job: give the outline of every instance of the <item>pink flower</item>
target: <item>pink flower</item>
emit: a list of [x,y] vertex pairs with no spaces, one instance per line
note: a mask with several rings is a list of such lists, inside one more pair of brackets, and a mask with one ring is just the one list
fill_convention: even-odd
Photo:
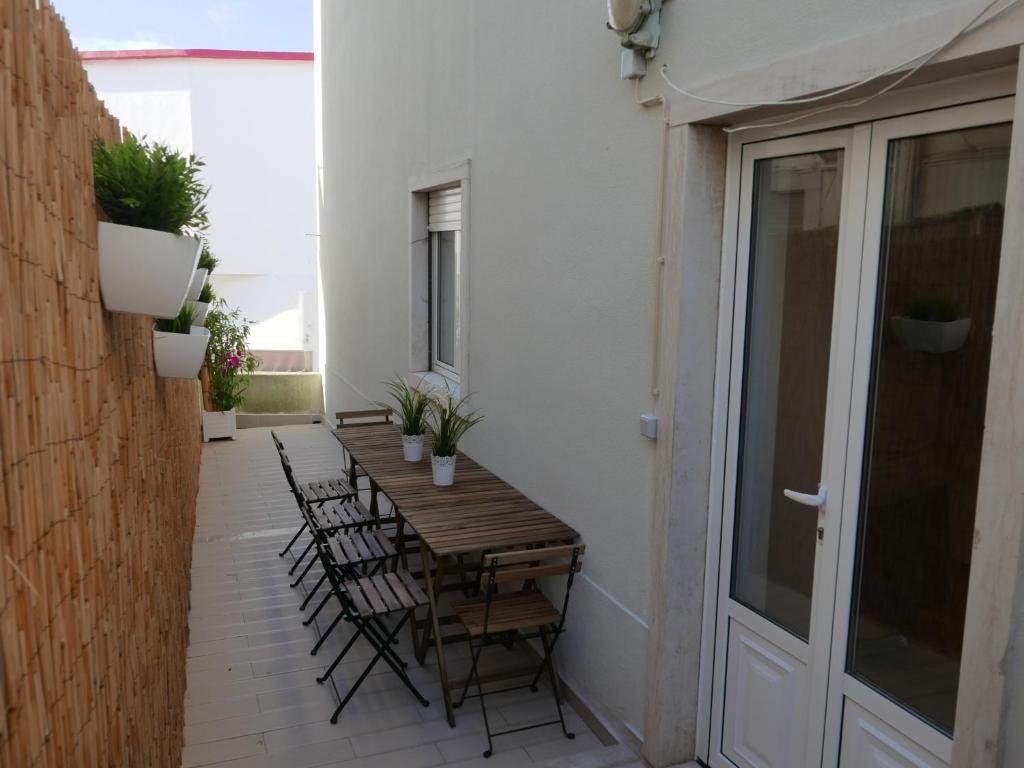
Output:
[[226,361],[227,365],[232,368],[236,368],[240,366],[241,360],[237,353],[228,357]]

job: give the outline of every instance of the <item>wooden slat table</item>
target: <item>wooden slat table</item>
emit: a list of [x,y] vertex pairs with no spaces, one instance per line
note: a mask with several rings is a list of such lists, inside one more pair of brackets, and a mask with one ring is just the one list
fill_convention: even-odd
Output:
[[[350,478],[354,481],[357,466],[362,468],[370,480],[373,512],[377,512],[377,491],[384,493],[394,506],[400,542],[406,525],[418,536],[426,591],[429,599],[429,613],[423,632],[416,639],[417,655],[421,663],[432,637],[435,646],[448,722],[453,727],[455,722],[443,650],[445,639],[439,630],[443,619],[439,616],[438,603],[447,561],[488,551],[499,551],[521,546],[575,541],[579,536],[575,530],[533,502],[520,492],[460,452],[453,487],[433,486],[430,458],[430,435],[425,436],[423,461],[413,463],[404,461],[400,429],[393,425],[347,426],[334,432],[348,453]],[[437,565],[431,569],[431,557]]]

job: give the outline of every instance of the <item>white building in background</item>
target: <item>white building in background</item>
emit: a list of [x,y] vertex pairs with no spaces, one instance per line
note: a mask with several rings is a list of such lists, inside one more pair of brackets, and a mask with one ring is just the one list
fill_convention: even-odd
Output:
[[89,79],[111,111],[130,132],[202,157],[206,161],[205,176],[211,187],[208,202],[211,246],[220,263],[212,282],[218,295],[253,321],[252,346],[264,360],[264,370],[316,370],[318,349],[313,65],[311,53],[187,49],[82,52]]
[[[321,123],[320,260],[326,303],[325,385],[329,413],[383,398],[380,382],[394,373],[453,382],[487,415],[463,443],[468,454],[579,531],[588,550],[559,649],[561,674],[596,716],[658,767],[697,758],[714,768],[997,767],[1024,766],[1024,573],[1021,563],[1024,435],[1024,109],[1014,96],[1023,82],[1024,4],[982,0],[613,0],[628,46],[661,40],[638,86],[619,77],[639,74],[644,60],[622,49],[597,0],[383,0],[362,4],[319,0],[315,44]],[[705,99],[677,93],[658,73],[663,64],[674,82]],[[645,412],[658,416],[657,437],[640,429]]]

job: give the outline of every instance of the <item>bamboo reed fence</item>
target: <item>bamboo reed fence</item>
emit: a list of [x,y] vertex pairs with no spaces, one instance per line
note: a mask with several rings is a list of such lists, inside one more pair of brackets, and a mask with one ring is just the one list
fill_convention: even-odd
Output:
[[156,378],[153,368],[151,318],[105,312],[98,290],[96,209],[92,182],[91,145],[96,136],[116,141],[121,132],[89,84],[63,23],[47,0],[0,0],[0,402],[0,765],[21,768],[33,766],[180,766],[191,551],[200,450],[198,388],[194,382]]

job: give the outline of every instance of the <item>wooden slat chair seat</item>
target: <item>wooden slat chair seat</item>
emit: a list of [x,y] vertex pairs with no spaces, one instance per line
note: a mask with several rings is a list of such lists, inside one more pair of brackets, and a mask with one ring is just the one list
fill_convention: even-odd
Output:
[[[576,573],[581,570],[582,545],[560,545],[484,555],[481,568],[486,587],[483,597],[455,603],[452,608],[470,636],[472,666],[459,700],[454,706],[461,706],[467,697],[470,686],[475,679],[489,745],[483,755],[486,759],[493,754],[493,737],[534,728],[558,724],[567,738],[574,738],[564,721],[553,653],[555,644],[563,632],[570,593]],[[542,674],[547,670],[559,719],[496,732],[491,732],[479,672],[479,659],[485,646],[506,642],[510,632],[515,632],[524,640],[539,639],[545,653],[529,686],[516,686],[489,693],[494,694],[529,688],[534,692]],[[537,586],[538,578],[566,576],[565,593],[562,607],[559,611]],[[517,591],[499,593],[498,589],[521,583],[523,587]]]
[[481,637],[485,631],[495,633],[531,628],[551,624],[557,624],[561,618],[561,614],[541,591],[528,591],[494,596],[491,603],[490,614],[485,620],[487,605],[483,598],[464,601],[453,604],[452,609],[472,637]]
[[368,509],[359,501],[355,499],[337,500],[310,510],[322,529],[329,532],[346,531],[357,528],[369,526],[376,521]]
[[328,544],[335,561],[340,567],[349,568],[378,562],[394,557],[397,552],[391,541],[383,531],[359,531],[346,536],[338,535],[330,537]]

